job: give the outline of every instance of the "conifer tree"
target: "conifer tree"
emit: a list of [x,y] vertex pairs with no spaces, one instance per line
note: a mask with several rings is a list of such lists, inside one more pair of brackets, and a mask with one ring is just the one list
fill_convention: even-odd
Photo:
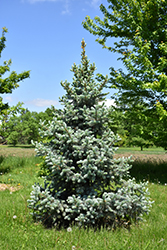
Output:
[[29,207],[32,211],[33,217],[38,221],[42,221],[45,225],[50,226],[54,225],[67,227],[73,223],[82,226],[100,226],[109,225],[116,226],[119,224],[130,223],[133,219],[138,221],[144,213],[148,213],[151,203],[149,199],[146,187],[146,183],[137,184],[134,179],[130,179],[128,172],[130,167],[128,158],[113,159],[113,156],[116,149],[113,145],[120,139],[109,129],[108,120],[110,109],[107,109],[103,101],[105,95],[102,91],[107,81],[107,77],[104,77],[102,82],[97,82],[94,78],[95,64],[90,64],[85,53],[85,43],[82,39],[81,65],[77,66],[74,64],[71,71],[74,73],[73,81],[71,84],[66,81],[60,83],[67,93],[60,99],[65,108],[61,112],[55,114],[52,121],[48,124],[43,123],[43,127],[40,132],[42,138],[47,138],[46,143],[39,142],[35,142],[36,150],[38,156],[43,156],[45,160],[45,167],[47,170],[47,174],[44,178],[44,186],[35,184],[31,193],[31,199],[28,200]]

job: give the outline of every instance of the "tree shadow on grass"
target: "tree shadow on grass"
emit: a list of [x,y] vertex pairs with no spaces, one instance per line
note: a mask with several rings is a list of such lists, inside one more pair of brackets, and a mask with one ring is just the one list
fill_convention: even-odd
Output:
[[14,145],[8,145],[9,148],[24,148],[28,149],[31,148],[29,149],[36,148],[34,146],[30,144],[31,145],[18,145],[12,146]]
[[167,160],[161,159],[160,158],[158,159],[152,158],[154,159],[144,159],[140,158],[142,159],[135,159],[133,163],[132,162],[132,167],[130,170],[130,174],[131,176],[136,178],[137,181],[143,181],[143,180],[147,181],[147,180],[152,183],[158,183],[163,184],[167,183]]

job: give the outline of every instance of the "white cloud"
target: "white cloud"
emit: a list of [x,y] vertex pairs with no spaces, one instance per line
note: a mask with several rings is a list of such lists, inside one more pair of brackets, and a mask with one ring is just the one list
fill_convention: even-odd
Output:
[[99,0],[91,0],[90,3],[91,6],[95,8],[99,7],[101,1]]
[[33,4],[43,2],[62,2],[63,4],[64,10],[61,12],[64,16],[65,14],[69,14],[71,13],[70,10],[70,1],[73,1],[71,0],[21,0],[22,3],[27,2],[31,4]]
[[115,100],[110,99],[106,99],[105,105],[108,107],[111,106],[115,106],[116,105],[114,101]]
[[32,105],[34,105],[38,107],[44,107],[53,105],[57,105],[60,103],[58,101],[54,100],[49,100],[37,98],[38,99],[31,100],[33,101],[30,101],[26,102]]
[[10,102],[14,101],[13,100],[11,96],[6,96],[4,99]]
[[99,3],[99,0],[92,0],[91,3],[93,5],[95,5]]
[[[64,11],[63,9],[62,14],[70,14],[69,6],[71,3],[73,1],[77,3],[78,0],[20,0],[22,3],[27,2],[31,4],[33,4],[41,2],[63,2],[64,4]],[[88,5],[94,8],[98,8],[100,6],[101,0],[81,0],[81,1],[86,3]],[[85,10],[85,8],[82,9]]]
[[32,4],[39,2],[57,2],[62,0],[21,0],[21,2],[28,2]]
[[63,15],[68,14],[70,14],[70,10],[69,5],[70,5],[69,0],[66,0],[64,6],[64,10],[62,12]]
[[104,104],[108,107],[107,108],[111,106],[116,106],[115,102],[113,102],[115,101],[111,99],[107,99],[103,102],[101,103],[106,103]]

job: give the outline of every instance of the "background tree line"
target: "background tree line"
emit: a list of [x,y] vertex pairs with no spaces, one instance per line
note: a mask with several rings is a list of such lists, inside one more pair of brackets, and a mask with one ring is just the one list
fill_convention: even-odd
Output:
[[[147,119],[143,119],[144,115],[139,106],[137,110],[133,109],[133,113],[128,111],[122,111],[122,108],[112,106],[109,118],[109,123],[108,125],[112,131],[120,136],[120,141],[116,144],[119,146],[138,146],[142,150],[153,145],[163,147],[166,149],[166,145],[165,141],[161,140],[160,133],[160,129],[163,127],[156,128],[156,122],[149,125]],[[51,122],[55,112],[60,112],[52,106],[48,108],[43,112],[31,112],[27,109],[23,108],[22,104],[18,102],[18,105],[9,108],[5,110],[1,116],[0,133],[0,144],[10,144],[15,146],[17,144],[31,144],[31,140],[35,140],[38,141],[39,137],[39,129],[41,128],[40,121],[47,123]],[[159,140],[157,140],[157,134],[159,134]],[[162,133],[163,136],[163,130]]]
[[3,144],[11,144],[15,146],[17,144],[31,144],[31,140],[37,140],[38,142],[39,136],[40,121],[44,121],[47,123],[52,120],[53,115],[54,107],[48,108],[43,112],[31,112],[27,109],[23,108],[21,103],[18,103],[18,105],[5,110],[1,116],[0,135],[1,135],[0,139],[0,143]]

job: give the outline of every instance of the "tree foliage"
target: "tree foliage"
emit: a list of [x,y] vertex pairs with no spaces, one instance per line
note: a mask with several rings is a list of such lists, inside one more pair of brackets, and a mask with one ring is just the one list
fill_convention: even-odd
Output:
[[[124,104],[124,110],[133,110],[139,103],[145,111],[147,108],[147,118],[148,116],[147,126],[152,128],[152,137],[155,137],[153,142],[158,143],[158,136],[162,137],[161,128],[159,131],[158,128],[163,127],[164,135],[163,141],[165,141],[167,136],[166,130],[167,118],[167,35],[167,6],[165,0],[108,0],[108,9],[102,4],[100,8],[104,16],[103,20],[96,16],[93,21],[88,15],[82,25],[91,33],[98,37],[96,41],[111,52],[115,52],[120,54],[119,58],[123,63],[126,69],[125,73],[122,69],[110,68],[111,72],[110,83],[110,87],[117,89],[118,93],[113,98],[119,103]],[[109,46],[110,38],[114,38],[113,46]],[[167,148],[167,144],[163,144]],[[152,126],[154,122],[155,127]]]
[[85,47],[86,45],[83,39],[82,43],[81,64],[77,67],[75,63],[72,67],[72,71],[74,75],[72,83],[65,82],[61,82],[62,87],[66,90],[66,94],[60,99],[64,107],[60,114],[56,113],[52,122],[43,126],[40,132],[42,139],[47,138],[47,143],[35,142],[37,156],[44,156],[45,166],[47,174],[44,178],[44,186],[35,184],[31,193],[31,197],[28,203],[33,215],[34,219],[43,223],[48,226],[62,226],[67,227],[73,223],[82,226],[96,226],[94,227],[109,226],[128,225],[134,220],[139,220],[144,213],[148,213],[150,205],[150,203],[145,183],[136,184],[135,179],[130,179],[128,172],[131,167],[129,164],[129,158],[125,158],[115,159],[113,156],[116,149],[113,145],[120,139],[108,128],[108,119],[111,109],[107,109],[104,103],[99,103],[104,99],[105,95],[102,91],[107,81],[107,78],[99,82],[94,79],[95,64],[90,64],[85,53]]
[[[114,131],[114,133],[118,133],[121,139],[117,144],[119,146],[135,146],[140,147],[142,151],[144,149],[142,148],[147,148],[154,145],[155,138],[152,134],[153,128],[156,126],[153,122],[152,127],[147,125],[149,124],[147,123],[151,121],[148,121],[147,109],[144,109],[144,107],[138,104],[132,109],[128,109],[124,111],[124,107],[119,106],[115,107],[114,108],[113,112],[110,114],[109,119],[109,126],[112,131]],[[155,128],[154,131],[155,133]]]
[[[29,77],[30,75],[30,71],[25,71],[19,74],[18,74],[14,71],[11,72],[10,71],[10,66],[11,66],[12,61],[10,60],[6,61],[4,61],[2,66],[0,66],[0,94],[5,94],[12,93],[12,91],[18,87],[19,87],[19,82]],[[2,31],[2,36],[0,39],[0,59],[1,57],[2,51],[4,50],[5,46],[6,39],[5,34],[7,32],[7,28],[4,27]],[[8,108],[8,104],[6,103],[4,104],[2,100],[3,100],[1,96],[0,99],[0,115],[4,109]],[[2,78],[2,76],[9,72],[10,72],[9,77]]]
[[9,108],[3,111],[3,113],[1,116],[0,132],[1,138],[1,143],[4,144],[11,144],[15,146],[17,145],[15,144],[31,144],[31,140],[37,140],[39,139],[39,135],[40,121],[43,121],[48,122],[52,120],[53,114],[53,110],[55,111],[54,107],[48,108],[47,108],[45,112],[41,112],[39,113],[35,112],[31,112],[27,109],[23,108],[22,103],[18,103],[17,105]]

